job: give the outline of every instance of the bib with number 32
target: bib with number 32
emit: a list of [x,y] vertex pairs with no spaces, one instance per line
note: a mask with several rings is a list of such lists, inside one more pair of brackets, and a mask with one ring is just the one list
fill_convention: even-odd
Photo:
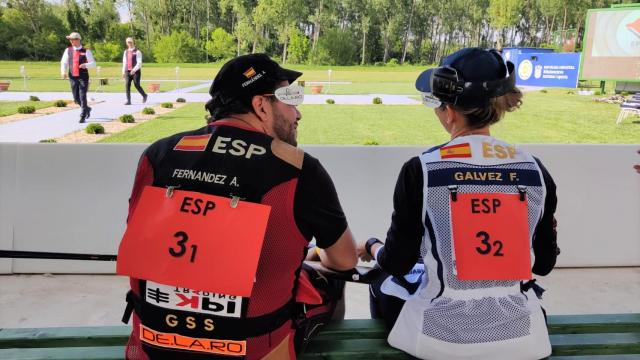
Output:
[[528,280],[532,278],[529,238],[528,213],[527,199],[521,200],[519,194],[489,193],[457,193],[457,200],[450,201],[451,209],[452,239],[458,280]]

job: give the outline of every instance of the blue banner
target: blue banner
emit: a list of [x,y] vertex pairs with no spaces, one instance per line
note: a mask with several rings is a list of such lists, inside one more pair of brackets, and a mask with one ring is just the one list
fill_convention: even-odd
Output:
[[579,75],[580,53],[520,53],[515,60],[516,70],[516,85],[551,87],[576,88]]

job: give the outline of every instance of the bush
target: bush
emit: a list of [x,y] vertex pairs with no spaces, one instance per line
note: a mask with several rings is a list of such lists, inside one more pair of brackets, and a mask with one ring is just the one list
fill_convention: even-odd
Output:
[[174,31],[170,35],[161,37],[153,44],[153,51],[156,61],[160,63],[175,63],[198,62],[201,56],[201,50],[196,41],[188,32],[183,30],[178,32]]
[[565,93],[571,95],[575,94],[575,92],[576,91],[570,90]]
[[[122,61],[122,47],[120,43],[112,42],[96,42],[90,45],[93,53],[97,62],[115,62]],[[149,62],[148,61],[145,53],[145,62]]]
[[622,96],[626,96],[630,95],[630,93],[626,91],[623,91],[619,94]]
[[363,145],[379,145],[379,144],[376,140],[370,139],[368,139],[364,141]]
[[161,107],[164,108],[173,108],[173,104],[170,102],[163,102],[162,104],[161,102]]
[[46,138],[48,139],[43,139],[38,142],[42,143],[57,143],[57,140],[53,138]]
[[178,98],[177,97],[176,102],[181,103],[186,103],[186,99],[182,98]]
[[129,114],[124,114],[119,117],[119,121],[123,123],[134,123],[135,121],[133,115]]
[[31,101],[35,102],[40,101],[39,97],[35,96],[30,96],[29,99],[29,101]]
[[386,65],[392,66],[396,66],[400,64],[399,63],[398,59],[394,58],[393,58],[389,59],[389,60]]
[[598,96],[603,95],[601,91],[596,91],[595,90],[594,95]]
[[379,97],[374,97],[372,101],[373,104],[382,104],[382,99]]
[[36,108],[34,106],[30,105],[26,105],[18,107],[18,113],[23,114],[30,114],[35,112],[36,110]]
[[155,110],[154,109],[149,107],[145,107],[142,111],[142,113],[147,115],[151,115],[155,114]]
[[306,62],[310,49],[311,48],[309,38],[304,34],[296,27],[291,29],[289,34],[290,40],[288,48],[288,55],[287,59],[289,63],[296,64],[300,64]]
[[337,29],[327,30],[320,38],[319,37],[316,54],[312,54],[311,61],[313,64],[324,65],[353,65],[356,61],[358,57],[360,48],[354,36],[351,32]]
[[328,104],[335,104],[335,100],[331,99],[327,99],[326,102]]
[[540,90],[541,93],[545,93],[549,92],[545,89]]
[[100,124],[94,123],[90,123],[85,129],[86,133],[89,134],[103,134],[106,132],[105,131],[104,127]]
[[206,42],[205,47],[207,53],[211,55],[215,60],[219,60],[233,57],[236,53],[236,45],[234,37],[223,29],[219,27],[214,30],[211,34],[211,40]]
[[67,102],[63,100],[57,100],[54,102],[54,106],[57,107],[65,107],[67,106]]

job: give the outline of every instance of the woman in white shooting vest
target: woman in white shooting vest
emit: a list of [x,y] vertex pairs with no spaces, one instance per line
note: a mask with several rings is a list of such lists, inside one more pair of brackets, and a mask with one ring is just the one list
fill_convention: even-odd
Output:
[[449,142],[428,150],[406,162],[399,175],[394,195],[394,212],[385,243],[373,238],[360,244],[358,249],[361,259],[367,261],[373,258],[387,274],[371,287],[372,316],[383,318],[390,329],[388,344],[421,359],[538,359],[551,355],[551,349],[544,313],[538,298],[543,290],[534,283],[533,274],[546,275],[553,269],[559,250],[557,246],[554,214],[557,202],[553,180],[540,161],[518,147],[490,136],[490,126],[522,104],[522,94],[515,86],[514,64],[504,60],[497,51],[477,48],[466,48],[446,57],[437,68],[426,70],[417,78],[416,85],[426,105],[433,108],[438,119],[451,138]]

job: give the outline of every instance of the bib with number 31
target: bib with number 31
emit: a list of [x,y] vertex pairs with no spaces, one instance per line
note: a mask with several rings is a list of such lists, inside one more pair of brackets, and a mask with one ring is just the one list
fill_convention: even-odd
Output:
[[457,199],[450,202],[451,210],[452,236],[458,280],[528,280],[532,278],[529,238],[528,213],[527,199],[521,200],[519,194],[489,193],[457,193]]
[[129,222],[118,252],[117,273],[169,285],[224,294],[249,297],[251,294],[271,207],[265,205],[241,201],[233,208],[229,198],[188,191],[174,191],[172,197],[166,197],[166,189],[146,186]]

